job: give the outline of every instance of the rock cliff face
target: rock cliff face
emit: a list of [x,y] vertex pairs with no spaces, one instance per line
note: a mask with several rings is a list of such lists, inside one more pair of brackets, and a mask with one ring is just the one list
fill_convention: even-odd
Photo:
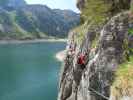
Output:
[[[101,27],[93,29],[94,30],[89,30],[85,33],[84,34],[84,38],[80,44],[76,41],[77,36],[75,35],[79,34],[74,32],[76,31],[72,31],[69,35],[68,47],[75,45],[73,46],[76,46],[74,54],[70,54],[70,52],[69,48],[67,48],[67,56],[64,62],[64,66],[62,70],[62,73],[60,81],[59,89],[59,93],[58,100],[110,100],[133,100],[133,94],[127,93],[126,95],[121,93],[121,97],[115,97],[115,95],[111,92],[112,90],[111,86],[112,87],[116,77],[116,72],[119,68],[119,64],[120,65],[130,59],[129,57],[132,56],[132,52],[133,46],[132,48],[133,42],[133,34],[128,31],[133,28],[133,17],[131,16],[131,12],[125,11],[127,12],[121,12],[110,19],[103,25]],[[82,53],[87,53],[85,63],[86,61],[85,68],[81,68],[83,67],[77,63],[78,58],[79,57],[77,56]],[[128,91],[128,89],[123,90],[121,91]],[[131,62],[133,62],[133,59],[131,59]],[[130,49],[132,51],[129,51],[129,47]],[[80,0],[81,3],[82,0]],[[133,90],[133,88],[130,89]],[[91,26],[90,24],[89,27]]]

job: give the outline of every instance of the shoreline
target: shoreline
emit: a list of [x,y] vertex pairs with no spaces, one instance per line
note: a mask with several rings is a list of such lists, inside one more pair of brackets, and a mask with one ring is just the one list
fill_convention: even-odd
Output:
[[32,40],[0,40],[0,44],[17,44],[30,43],[37,43],[50,42],[67,42],[67,39],[34,39]]
[[[69,40],[65,39],[35,39],[31,40],[0,40],[0,45],[9,44],[24,44],[33,43],[37,43],[50,42],[65,42],[65,43]],[[63,62],[64,62],[66,55],[66,50],[64,50],[57,52],[55,55],[55,57],[58,61]]]
[[66,57],[66,50],[62,50],[64,51],[61,51],[57,53],[56,54],[55,56],[58,61],[63,62],[64,62],[64,61]]

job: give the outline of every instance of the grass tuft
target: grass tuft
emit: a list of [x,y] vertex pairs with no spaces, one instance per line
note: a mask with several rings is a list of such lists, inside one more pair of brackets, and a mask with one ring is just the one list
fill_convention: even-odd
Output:
[[131,58],[130,56],[130,61],[127,62],[120,65],[119,68],[116,73],[116,78],[113,84],[111,89],[112,91],[113,96],[117,97],[128,96],[132,96],[133,92],[133,55]]

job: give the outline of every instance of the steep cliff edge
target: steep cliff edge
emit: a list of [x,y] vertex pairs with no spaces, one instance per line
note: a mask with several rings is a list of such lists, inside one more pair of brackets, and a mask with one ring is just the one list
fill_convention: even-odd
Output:
[[[58,100],[114,100],[133,100],[133,74],[132,70],[133,64],[133,16],[131,11],[126,11],[122,12],[122,10],[126,10],[129,9],[130,1],[119,0],[117,7],[111,6],[107,6],[108,4],[103,3],[104,0],[94,0],[90,2],[92,0],[80,0],[78,6],[81,10],[81,18],[83,18],[82,25],[76,28],[69,34],[69,38],[67,52],[67,56],[64,62],[64,66],[62,71],[59,88],[59,93]],[[95,7],[89,10],[93,9],[101,3],[103,5],[110,8],[100,10],[99,12],[94,12],[95,18],[90,18],[94,15],[90,13],[87,9],[89,3],[93,3]],[[85,61],[85,65],[84,69],[80,64],[77,63],[79,55],[86,53]],[[69,50],[74,47],[74,54]],[[111,4],[117,4],[113,0]],[[124,8],[126,4],[128,7]],[[106,11],[110,12],[108,15]],[[120,5],[119,9],[116,8]],[[105,11],[103,14],[103,10]]]

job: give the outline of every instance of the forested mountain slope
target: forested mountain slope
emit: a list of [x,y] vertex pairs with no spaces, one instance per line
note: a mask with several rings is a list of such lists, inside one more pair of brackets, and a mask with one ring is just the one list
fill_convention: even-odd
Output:
[[72,11],[68,10],[50,9],[50,8],[44,5],[29,5],[23,0],[0,0],[0,39],[27,39],[40,38],[44,38],[48,36],[60,37],[66,37],[69,30],[79,24],[79,15],[76,13]]

